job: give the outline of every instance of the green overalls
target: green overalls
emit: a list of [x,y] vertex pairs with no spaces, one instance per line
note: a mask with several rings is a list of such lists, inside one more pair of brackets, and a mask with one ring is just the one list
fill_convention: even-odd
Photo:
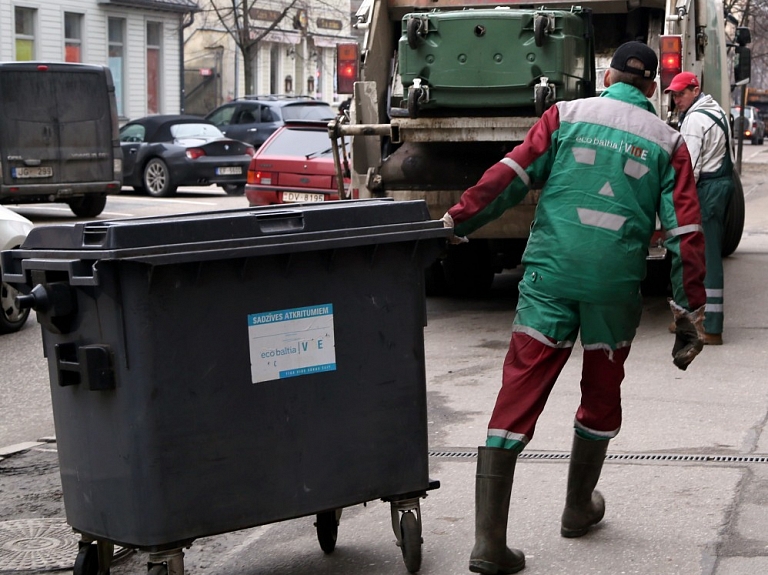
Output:
[[706,274],[705,279],[706,299],[704,331],[710,334],[720,334],[723,330],[723,305],[724,277],[722,259],[722,244],[727,206],[734,191],[733,166],[729,150],[729,133],[724,118],[719,118],[705,110],[696,110],[691,113],[703,113],[712,119],[725,133],[726,141],[726,153],[720,168],[714,172],[700,174],[697,189],[700,205],[705,240]]

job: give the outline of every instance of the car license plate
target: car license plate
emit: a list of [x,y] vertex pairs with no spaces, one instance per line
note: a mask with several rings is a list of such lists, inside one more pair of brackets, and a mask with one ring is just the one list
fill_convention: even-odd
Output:
[[216,168],[216,175],[238,175],[242,174],[242,169],[239,165],[234,167],[220,167]]
[[320,202],[324,201],[324,195],[315,193],[301,193],[284,191],[282,196],[283,202]]
[[17,167],[11,169],[11,174],[13,178],[44,178],[53,176],[53,167]]

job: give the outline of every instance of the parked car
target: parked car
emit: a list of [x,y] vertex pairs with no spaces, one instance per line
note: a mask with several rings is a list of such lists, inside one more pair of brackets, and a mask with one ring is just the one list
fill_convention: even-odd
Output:
[[288,121],[296,120],[329,122],[337,114],[328,103],[303,96],[290,96],[270,95],[268,96],[248,96],[220,106],[207,115],[206,119],[215,124],[228,137],[249,143],[257,148],[261,145],[280,127]]
[[744,110],[744,116],[742,121],[740,107],[735,107],[731,108],[731,115],[733,119],[733,134],[737,137],[740,131],[743,132],[744,139],[749,139],[753,145],[762,145],[764,140],[765,130],[765,124],[763,120],[760,116],[757,108],[753,106],[746,106]]
[[[17,305],[15,298],[18,292],[12,285],[0,281],[0,335],[20,330],[27,320],[30,313],[30,308],[22,309]],[[12,249],[20,246],[33,227],[32,222],[4,206],[0,206],[0,251]],[[0,279],[3,271],[0,267]]]
[[105,66],[65,63],[31,62],[0,62],[0,188],[0,204],[16,204],[62,202],[67,204],[75,215],[81,217],[95,217],[103,211],[109,194],[119,193],[122,179],[122,159],[118,136],[118,125],[114,85],[110,70]]
[[[327,122],[287,122],[284,126],[278,129],[256,152],[249,167],[245,194],[250,206],[300,202],[313,202],[339,199],[337,181],[331,143],[327,129]],[[348,188],[349,180],[345,178],[344,187]]]
[[132,186],[136,190],[157,197],[173,195],[179,186],[218,184],[230,195],[242,195],[246,178],[246,173],[254,152],[253,146],[224,136],[216,126],[200,117],[181,115],[159,115],[142,118],[125,124],[120,130],[120,140],[123,153],[123,185]]

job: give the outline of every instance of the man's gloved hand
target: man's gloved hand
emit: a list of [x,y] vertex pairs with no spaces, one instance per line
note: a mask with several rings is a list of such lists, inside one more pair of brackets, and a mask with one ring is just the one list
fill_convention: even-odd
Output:
[[679,369],[686,370],[688,366],[703,349],[703,333],[704,305],[695,311],[689,312],[669,298],[669,304],[673,314],[675,323],[675,341],[672,352],[673,362]]
[[[447,213],[440,219],[443,223],[444,227],[452,229],[454,228],[454,222],[452,217]],[[448,239],[449,243],[454,244],[468,243],[469,239],[465,237],[457,236],[454,234]]]

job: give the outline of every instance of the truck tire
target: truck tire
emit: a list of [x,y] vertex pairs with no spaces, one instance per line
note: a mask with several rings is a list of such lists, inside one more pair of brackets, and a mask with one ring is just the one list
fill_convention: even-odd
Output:
[[427,296],[444,296],[448,294],[448,287],[442,260],[439,259],[425,269],[425,292]]
[[105,194],[89,194],[75,199],[69,200],[68,204],[73,213],[79,217],[95,217],[102,213],[105,207],[107,199]]
[[468,243],[450,246],[447,256],[443,263],[443,268],[449,294],[459,297],[476,297],[486,295],[492,286],[495,274],[495,270],[493,266],[493,257],[486,242],[482,240],[473,240]]
[[743,232],[745,217],[745,199],[739,173],[735,171],[733,172],[734,186],[734,191],[726,210],[725,223],[723,232],[722,249],[722,256],[726,257],[734,253],[740,242]]

